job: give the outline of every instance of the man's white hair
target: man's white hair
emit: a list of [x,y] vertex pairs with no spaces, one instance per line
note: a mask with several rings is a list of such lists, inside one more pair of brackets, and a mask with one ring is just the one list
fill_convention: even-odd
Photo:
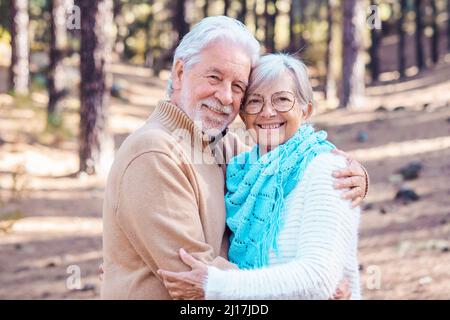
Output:
[[[185,35],[175,51],[172,68],[175,66],[176,61],[180,59],[184,64],[184,68],[188,69],[200,61],[199,56],[202,49],[209,44],[217,40],[225,40],[240,46],[247,52],[250,57],[252,66],[253,66],[259,58],[260,52],[260,45],[247,27],[242,23],[236,19],[224,16],[215,16],[205,18],[195,25],[190,32]],[[168,80],[167,93],[169,98],[173,92],[172,81],[172,77]]]
[[280,53],[275,54],[269,54],[261,57],[253,69],[250,78],[250,83],[247,92],[249,94],[260,88],[269,88],[277,81],[279,81],[281,74],[282,76],[287,70],[294,80],[295,86],[294,90],[300,105],[305,112],[309,103],[313,104],[313,92],[308,73],[308,69],[303,62],[291,55]]

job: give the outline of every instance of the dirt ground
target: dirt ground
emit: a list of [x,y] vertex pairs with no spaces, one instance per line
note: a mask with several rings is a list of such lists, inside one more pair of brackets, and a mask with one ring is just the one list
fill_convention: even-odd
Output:
[[[313,119],[317,127],[327,129],[331,141],[363,163],[371,174],[370,191],[364,204],[360,233],[360,255],[361,283],[365,299],[450,299],[450,62],[447,56],[447,62],[421,75],[405,82],[367,89],[366,107],[358,111],[327,110],[318,95],[318,112]],[[45,128],[46,95],[37,91],[28,99],[14,99],[5,93],[0,96],[0,299],[98,299],[100,284],[97,268],[102,259],[102,223],[101,216],[104,178],[84,176],[76,178],[70,175],[77,170],[77,145],[76,136],[78,119],[74,99],[67,101],[64,114],[64,129],[55,132]],[[141,125],[150,114],[158,100],[164,96],[165,81],[152,77],[147,69],[116,64],[113,69],[115,82],[121,87],[122,98],[113,98],[111,102],[111,126],[117,148],[126,135]],[[420,161],[423,167],[417,179],[401,182],[395,171],[412,161]],[[407,204],[393,199],[400,185],[412,188],[419,196],[419,200]]]

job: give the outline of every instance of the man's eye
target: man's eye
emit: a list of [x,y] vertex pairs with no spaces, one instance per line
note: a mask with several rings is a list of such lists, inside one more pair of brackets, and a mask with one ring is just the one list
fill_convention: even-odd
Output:
[[208,75],[208,78],[218,81],[221,79],[219,77],[214,75],[210,75],[209,77]]
[[239,85],[237,85],[233,86],[241,92],[245,92],[245,90]]

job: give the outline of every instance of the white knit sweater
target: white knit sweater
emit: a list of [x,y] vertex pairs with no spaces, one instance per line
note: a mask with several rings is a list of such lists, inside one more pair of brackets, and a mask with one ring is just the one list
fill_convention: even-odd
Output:
[[350,209],[350,201],[341,198],[342,190],[333,189],[332,171],[346,166],[345,158],[327,152],[316,157],[308,167],[302,179],[286,198],[285,224],[278,237],[278,257],[271,251],[268,267],[252,270],[220,270],[214,267],[208,267],[208,276],[204,286],[206,299],[329,299],[335,291],[339,283],[345,276],[349,281],[353,299],[361,299],[357,253],[357,240],[360,209]]

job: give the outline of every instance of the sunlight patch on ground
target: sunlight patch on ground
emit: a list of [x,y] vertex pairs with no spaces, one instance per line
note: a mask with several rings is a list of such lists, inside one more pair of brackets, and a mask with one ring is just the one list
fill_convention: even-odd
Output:
[[450,147],[450,136],[445,137],[441,137],[429,139],[420,139],[408,141],[391,143],[382,146],[371,148],[352,150],[348,152],[359,161],[372,161],[386,159],[386,158],[401,157],[417,155],[446,149]]
[[19,165],[23,165],[27,173],[35,175],[62,175],[74,172],[78,169],[78,157],[72,152],[52,149],[44,147],[28,146],[28,150],[22,152],[12,153],[0,154],[0,170],[4,171],[8,171]]
[[115,133],[127,133],[127,134],[133,131],[134,131],[145,123],[144,119],[131,116],[121,115],[113,115],[110,117],[110,121],[109,123],[111,130]]
[[59,234],[63,233],[65,234],[89,236],[101,235],[102,231],[102,218],[84,217],[26,217],[16,222],[12,228],[12,232],[25,233],[55,233]]

